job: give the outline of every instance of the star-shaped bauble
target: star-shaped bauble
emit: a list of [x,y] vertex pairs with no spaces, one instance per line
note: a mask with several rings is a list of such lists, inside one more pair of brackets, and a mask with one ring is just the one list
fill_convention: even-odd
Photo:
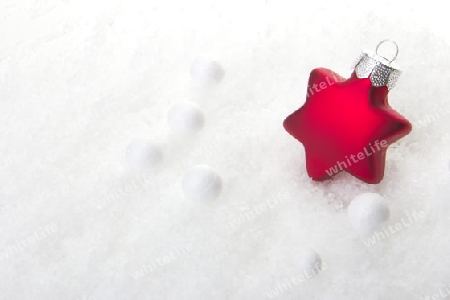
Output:
[[377,184],[384,178],[385,157],[388,146],[408,134],[412,129],[411,123],[391,108],[388,103],[388,86],[374,86],[372,78],[358,78],[354,72],[350,79],[345,79],[328,69],[319,68],[312,71],[309,79],[306,102],[302,107],[287,117],[283,124],[285,129],[305,146],[307,174],[314,180],[325,180],[344,170],[367,183]]

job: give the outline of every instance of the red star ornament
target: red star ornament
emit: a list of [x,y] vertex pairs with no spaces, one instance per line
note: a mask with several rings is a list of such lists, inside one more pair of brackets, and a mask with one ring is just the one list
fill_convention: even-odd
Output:
[[307,98],[304,105],[286,118],[283,124],[287,131],[304,145],[306,157],[306,167],[308,175],[314,180],[322,181],[331,177],[344,170],[356,177],[368,183],[375,184],[383,180],[387,147],[407,134],[413,129],[410,122],[391,108],[388,103],[388,86],[374,86],[371,78],[358,78],[354,71],[350,79],[345,79],[333,71],[319,67],[311,72],[308,85]]

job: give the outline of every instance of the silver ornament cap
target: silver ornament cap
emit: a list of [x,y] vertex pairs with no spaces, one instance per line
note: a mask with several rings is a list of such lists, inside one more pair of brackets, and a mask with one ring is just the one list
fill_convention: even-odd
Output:
[[[378,87],[382,86],[386,86],[390,90],[395,87],[395,85],[401,73],[401,71],[392,63],[396,58],[398,54],[398,45],[394,41],[388,40],[383,40],[378,44],[376,48],[375,53],[366,52],[366,51],[361,54],[354,66],[355,75],[359,78],[370,78],[372,85]],[[378,53],[379,47],[383,44],[388,42],[391,43],[395,46],[395,51],[393,58],[389,59],[383,56]]]

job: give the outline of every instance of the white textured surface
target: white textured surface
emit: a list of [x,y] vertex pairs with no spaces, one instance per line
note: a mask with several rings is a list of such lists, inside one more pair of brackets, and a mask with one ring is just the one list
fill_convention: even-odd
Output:
[[[174,1],[0,0],[0,145],[2,156],[0,162],[0,299],[155,299],[266,299],[278,289],[277,299],[416,299],[437,293],[450,284],[449,255],[449,145],[449,44],[447,12],[440,1],[379,1],[375,2],[343,1]],[[371,49],[383,38],[395,39],[401,49],[397,61],[404,73],[390,95],[391,105],[415,124],[414,132],[389,149],[385,179],[380,185],[368,185],[344,174],[324,183],[311,182],[306,176],[303,147],[283,130],[282,120],[304,102],[309,71],[315,67],[327,67],[344,75],[362,49]],[[363,192],[382,193],[392,210],[389,223],[404,222],[411,225],[369,246],[357,236],[348,223],[346,207],[351,199]],[[195,164],[208,164],[220,173],[225,184],[219,200],[202,205],[185,199],[181,189],[182,175]],[[164,162],[158,174],[129,174],[124,153],[130,139],[146,138],[166,144]],[[207,116],[203,132],[190,140],[172,136],[165,119],[172,104],[188,100],[195,101]],[[194,87],[189,71],[193,60],[209,52],[223,67],[226,75],[218,85],[208,88]],[[308,247],[315,250],[327,266],[315,278],[290,286],[285,282],[299,271],[292,268],[299,252]],[[424,217],[408,223],[413,211],[424,211]]]

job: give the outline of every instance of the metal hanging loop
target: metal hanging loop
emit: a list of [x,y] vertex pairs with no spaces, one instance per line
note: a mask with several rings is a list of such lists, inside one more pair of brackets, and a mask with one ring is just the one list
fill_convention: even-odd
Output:
[[[398,46],[396,42],[388,39],[387,39],[380,41],[376,48],[375,52],[377,56],[381,57],[387,61],[388,61],[390,65],[397,57],[399,50]],[[379,48],[382,44],[386,43],[387,42],[394,44],[395,48],[395,53],[393,58],[391,59],[386,58],[388,57],[383,56],[378,53]]]

